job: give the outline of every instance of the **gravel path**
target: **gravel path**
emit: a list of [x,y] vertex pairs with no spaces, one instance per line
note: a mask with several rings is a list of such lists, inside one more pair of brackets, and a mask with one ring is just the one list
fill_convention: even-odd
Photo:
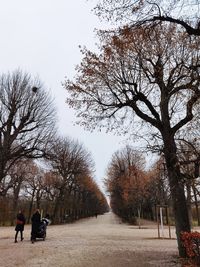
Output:
[[[30,225],[25,226],[24,238],[23,242],[14,243],[14,227],[0,227],[0,267],[47,267],[134,267],[181,266],[178,262],[177,257],[177,244],[175,237],[174,229],[172,229],[172,239],[158,239],[156,225],[146,224],[139,230],[138,227],[122,224],[111,212],[96,218],[83,219],[73,224],[59,225],[58,226],[50,225],[47,230],[47,237],[46,241],[38,240],[33,245],[30,241]],[[167,228],[164,235],[167,237]]]

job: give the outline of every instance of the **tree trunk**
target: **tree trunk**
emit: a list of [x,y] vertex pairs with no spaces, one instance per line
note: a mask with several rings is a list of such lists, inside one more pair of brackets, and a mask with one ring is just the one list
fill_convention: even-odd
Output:
[[53,220],[52,223],[58,223],[59,221],[59,217],[58,219],[59,215],[58,213],[59,209],[59,205],[62,197],[60,196],[59,195],[55,201],[55,204],[53,212],[52,219]]
[[191,197],[191,185],[190,181],[187,181],[186,185],[187,195],[187,206],[189,219],[191,228],[192,228],[192,212]]
[[12,210],[11,225],[13,226],[15,221],[18,208],[18,193],[16,196],[14,193],[13,200],[12,206],[13,206]]
[[28,224],[30,221],[32,212],[34,199],[35,194],[35,190],[34,188],[31,196],[31,201],[29,207],[28,217],[27,222]]
[[194,195],[195,203],[196,214],[197,216],[198,226],[200,226],[200,218],[198,206],[198,202],[197,197],[195,185],[192,186]]
[[176,152],[176,147],[175,142],[173,137],[168,135],[168,138],[164,140],[164,155],[165,157],[168,174],[170,188],[173,204],[173,208],[175,219],[175,223],[177,239],[179,252],[180,257],[187,257],[185,249],[182,244],[181,237],[181,232],[189,232],[191,231],[188,213],[187,205],[184,188],[184,183],[182,177],[181,178],[180,168],[177,157]]
[[13,202],[12,217],[12,224],[11,224],[12,226],[14,222],[15,222],[17,210],[18,210],[18,204],[20,189],[21,189],[22,179],[19,179],[22,177],[19,177],[17,185],[16,184],[13,188]]

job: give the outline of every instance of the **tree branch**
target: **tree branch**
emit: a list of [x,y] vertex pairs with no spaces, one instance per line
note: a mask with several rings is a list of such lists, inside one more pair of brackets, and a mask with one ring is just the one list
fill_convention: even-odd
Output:
[[178,24],[182,26],[186,29],[186,32],[190,35],[200,36],[200,28],[196,28],[192,27],[187,23],[186,22],[179,19],[177,19],[167,16],[155,16],[151,19],[145,21],[147,22],[154,21],[165,21],[174,23]]
[[197,89],[195,93],[190,99],[187,104],[186,114],[185,118],[184,118],[177,123],[172,129],[172,130],[175,134],[181,127],[187,123],[192,120],[193,116],[192,110],[193,112],[193,106],[200,97],[200,90]]

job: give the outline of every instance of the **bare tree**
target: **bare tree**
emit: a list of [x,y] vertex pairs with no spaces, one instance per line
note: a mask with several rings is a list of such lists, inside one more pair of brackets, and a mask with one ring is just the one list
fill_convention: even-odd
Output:
[[76,189],[79,183],[78,180],[88,175],[93,172],[93,163],[89,152],[82,145],[75,141],[69,138],[58,138],[54,143],[52,147],[51,151],[49,151],[49,163],[53,170],[57,175],[57,179],[54,180],[55,184],[54,185],[57,190],[57,196],[55,200],[55,205],[53,217],[57,220],[59,219],[58,216],[59,208],[61,208],[63,202],[66,197],[69,199],[70,194],[76,194]]
[[188,123],[196,117],[199,109],[200,92],[199,87],[200,79],[198,67],[199,61],[199,44],[197,38],[186,38],[186,33],[182,33],[172,24],[163,26],[161,25],[149,31],[140,27],[136,29],[124,28],[120,35],[108,34],[101,36],[101,45],[102,53],[98,55],[87,50],[83,51],[85,56],[82,61],[82,63],[79,67],[76,82],[67,81],[65,86],[70,95],[67,102],[71,107],[77,110],[77,114],[80,119],[80,123],[91,129],[94,127],[105,127],[110,130],[123,130],[123,126],[129,122],[129,129],[136,130],[130,126],[138,121],[143,125],[150,125],[151,131],[161,142],[167,168],[175,218],[179,250],[180,256],[185,256],[185,250],[182,245],[180,237],[181,231],[190,231],[190,226],[185,196],[183,175],[181,174],[175,139],[176,134]]
[[95,13],[102,18],[105,18],[109,20],[115,20],[115,23],[119,21],[122,22],[127,23],[130,27],[134,27],[139,25],[154,26],[161,22],[167,22],[174,23],[181,26],[189,35],[200,36],[200,0],[152,0],[154,1],[144,0],[100,0],[97,5],[95,9]]
[[[46,148],[48,145],[51,138],[54,134],[55,116],[55,111],[53,107],[51,98],[44,89],[40,81],[36,79],[34,80],[27,74],[20,71],[16,71],[11,74],[2,74],[0,77],[0,189],[2,180],[5,178],[9,170],[16,160],[23,158],[39,158],[44,156]],[[4,192],[0,190],[0,195]]]
[[166,166],[165,162],[163,157],[161,156],[154,164],[148,172],[149,177],[150,176],[149,191],[151,192],[151,196],[149,200],[155,205],[168,205],[170,201],[171,196],[170,195],[170,191],[167,173]]
[[39,209],[41,208],[41,202],[44,192],[45,194],[45,189],[46,185],[45,184],[44,171],[38,166],[33,162],[30,162],[28,166],[28,171],[27,169],[26,177],[24,182],[23,191],[23,196],[27,198],[29,201],[29,205],[28,216],[27,220],[29,223],[31,216],[32,210],[34,206]]
[[30,175],[32,167],[33,162],[29,159],[20,159],[13,164],[9,171],[7,176],[6,177],[7,182],[2,189],[3,195],[7,194],[3,191],[9,192],[13,200],[13,206],[11,211],[12,215],[12,223],[16,217],[16,213],[18,209],[20,194],[23,190],[23,188],[27,179]]

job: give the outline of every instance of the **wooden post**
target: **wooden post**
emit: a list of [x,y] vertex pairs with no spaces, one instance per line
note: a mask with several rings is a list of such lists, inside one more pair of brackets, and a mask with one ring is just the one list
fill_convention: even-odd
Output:
[[140,213],[140,209],[138,207],[138,215],[139,221],[138,219],[139,223],[138,221],[139,229],[141,228],[141,222],[140,215],[141,217]]
[[160,214],[160,220],[161,226],[162,238],[164,238],[164,228],[163,217],[162,208],[164,207],[160,206],[159,210]]
[[171,240],[171,230],[170,226],[169,213],[169,209],[167,206],[166,211],[167,219],[168,223],[169,233],[169,237]]

